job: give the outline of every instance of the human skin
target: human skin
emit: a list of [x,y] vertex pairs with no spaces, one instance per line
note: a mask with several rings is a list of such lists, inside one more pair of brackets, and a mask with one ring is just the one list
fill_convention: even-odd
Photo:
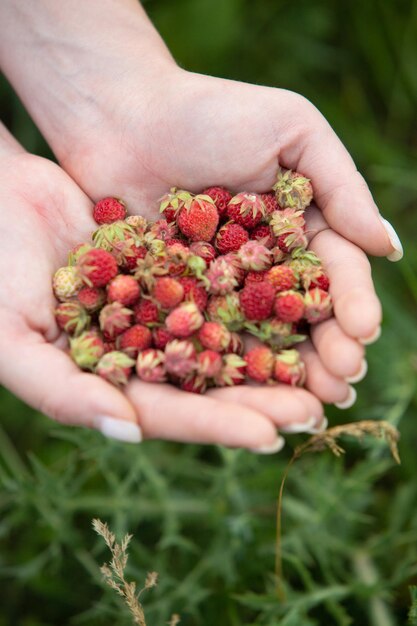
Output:
[[[343,402],[353,395],[345,380],[356,376],[363,366],[363,343],[377,334],[382,312],[374,291],[368,261],[360,248],[375,255],[389,255],[393,261],[401,256],[401,243],[381,219],[367,186],[339,139],[315,107],[296,93],[193,74],[178,67],[136,0],[70,0],[62,4],[48,0],[26,3],[4,0],[0,7],[0,21],[4,26],[0,43],[0,63],[48,141],[61,164],[88,196],[95,200],[110,194],[125,198],[130,212],[156,216],[156,200],[172,185],[197,191],[211,184],[223,184],[234,190],[265,191],[273,184],[278,164],[298,170],[312,179],[317,207],[306,212],[312,247],[322,258],[331,279],[331,291],[335,305],[335,318],[317,326],[312,333],[312,341],[302,349],[309,366],[308,386],[323,402]],[[244,394],[233,389],[210,392],[235,401],[237,395],[250,406],[265,409],[265,391],[247,387]]]

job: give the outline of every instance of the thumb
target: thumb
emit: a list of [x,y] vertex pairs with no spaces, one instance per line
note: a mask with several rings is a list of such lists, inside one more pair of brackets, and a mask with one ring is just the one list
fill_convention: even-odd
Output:
[[94,428],[102,432],[105,436],[123,441],[139,443],[142,439],[141,430],[137,422],[135,411],[125,396],[116,388],[97,376],[89,373],[81,372],[78,368],[62,350],[46,342],[40,334],[33,332],[14,338],[12,333],[5,333],[7,339],[2,338],[0,345],[0,379],[4,385],[26,402],[55,420],[64,424]]
[[[341,235],[372,255],[385,256],[392,261],[399,261],[403,255],[401,242],[392,225],[381,216],[368,187],[364,179],[358,171],[351,157],[341,141],[328,123],[315,107],[303,100],[302,106],[306,108],[304,118],[309,130],[304,135],[304,140],[298,144],[298,155],[297,164],[290,164],[312,180],[315,201],[323,213],[330,226]],[[285,149],[280,156],[285,164]]]

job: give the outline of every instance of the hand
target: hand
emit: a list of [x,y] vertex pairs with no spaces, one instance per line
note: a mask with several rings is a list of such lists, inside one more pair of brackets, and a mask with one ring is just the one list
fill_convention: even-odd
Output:
[[[116,194],[126,199],[131,211],[156,216],[156,199],[173,185],[196,191],[213,184],[225,185],[233,190],[265,191],[271,187],[275,179],[278,163],[300,171],[312,179],[317,203],[321,211],[312,206],[307,212],[310,246],[322,259],[330,277],[336,317],[313,328],[311,342],[301,348],[308,365],[307,387],[322,401],[350,405],[354,399],[354,391],[346,382],[358,380],[365,372],[363,344],[377,335],[381,318],[381,308],[373,287],[369,263],[365,255],[354,243],[374,254],[396,254],[368,189],[345,149],[322,116],[308,101],[294,93],[191,74],[168,64],[163,74],[139,96],[119,83],[116,90],[117,102],[109,96],[95,102],[101,120],[99,133],[78,132],[75,139],[66,142],[67,149],[58,151],[63,165],[92,198]],[[230,398],[240,392],[229,390]]]
[[[66,263],[67,253],[77,243],[88,240],[95,225],[91,217],[92,204],[71,179],[56,164],[25,153],[15,144],[3,152],[0,144],[0,226],[3,237],[0,252],[0,274],[3,287],[0,293],[0,381],[25,401],[56,420],[68,424],[98,428],[106,435],[129,441],[139,441],[141,436],[150,437],[247,447],[267,451],[277,451],[283,444],[276,431],[277,427],[289,427],[314,417],[314,425],[319,426],[323,420],[322,407],[315,397],[303,389],[271,388],[258,391],[254,388],[240,389],[238,395],[232,390],[220,390],[211,397],[191,394],[167,385],[154,385],[132,380],[128,387],[128,399],[122,392],[93,374],[80,371],[65,352],[66,340],[56,325],[53,313],[56,304],[51,287],[51,276],[58,267]],[[244,399],[240,405],[240,393]]]

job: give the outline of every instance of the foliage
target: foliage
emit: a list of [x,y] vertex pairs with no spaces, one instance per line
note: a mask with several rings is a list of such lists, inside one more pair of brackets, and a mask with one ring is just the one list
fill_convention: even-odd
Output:
[[[106,625],[127,626],[131,619],[115,604],[112,589],[105,590],[96,560],[102,562],[104,545],[91,529],[91,518],[101,516],[119,536],[134,534],[126,570],[129,580],[145,580],[147,570],[159,572],[160,583],[145,600],[148,624],[164,624],[174,612],[181,614],[181,625],[264,626],[315,626],[322,625],[399,626],[406,623],[410,605],[409,587],[417,584],[416,385],[417,353],[417,248],[413,245],[417,229],[416,138],[417,118],[417,4],[411,0],[355,2],[267,0],[149,0],[145,5],[181,65],[192,70],[296,90],[312,100],[333,124],[368,180],[383,214],[395,224],[405,245],[406,259],[396,267],[381,259],[373,262],[376,285],[384,307],[383,337],[369,350],[369,377],[358,386],[359,402],[346,414],[329,407],[330,424],[366,419],[384,419],[401,431],[401,466],[395,468],[382,444],[366,440],[364,445],[349,442],[347,455],[337,460],[329,453],[305,456],[291,468],[284,497],[282,554],[284,559],[286,601],[277,601],[274,574],[275,508],[281,479],[293,447],[304,440],[293,436],[283,453],[271,458],[255,457],[248,452],[156,442],[131,447],[104,440],[97,433],[61,427],[48,421],[3,390],[0,395],[0,626]],[[0,86],[0,104],[5,122],[29,150],[48,155],[47,148],[5,81]]]

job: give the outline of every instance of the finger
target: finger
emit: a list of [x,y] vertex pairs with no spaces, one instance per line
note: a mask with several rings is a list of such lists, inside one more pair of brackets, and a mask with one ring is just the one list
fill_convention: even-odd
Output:
[[65,352],[52,345],[45,342],[41,336],[36,333],[27,333],[27,335],[16,335],[11,328],[7,335],[7,339],[3,338],[0,343],[0,378],[5,386],[29,404],[55,420],[68,425],[83,426],[98,429],[106,436],[125,441],[136,442],[141,441],[141,430],[137,423],[135,411],[129,402],[119,390],[95,375],[80,371]]
[[317,398],[305,390],[284,385],[268,386],[253,386],[245,385],[218,389],[213,389],[208,392],[210,397],[248,407],[260,412],[265,415],[281,430],[288,433],[303,432],[316,432],[320,429],[324,421],[323,408]]
[[127,385],[126,394],[136,408],[140,417],[141,427],[146,438],[158,438],[192,443],[219,444],[231,447],[243,447],[262,452],[275,452],[283,448],[283,439],[277,435],[276,426],[261,412],[255,409],[216,397],[211,397],[185,392],[169,385],[147,383],[134,379]]
[[356,377],[363,367],[362,362],[364,355],[364,350],[363,346],[343,332],[334,318],[333,318],[316,325],[311,328],[311,336],[312,342],[322,362],[330,373],[334,376],[345,379],[347,378]]
[[[399,260],[403,254],[401,243],[391,224],[382,219],[366,183],[356,167],[350,155],[331,127],[324,118],[316,109],[304,101],[303,107],[305,123],[310,130],[306,133],[304,141],[298,140],[298,151],[292,147],[288,150],[299,158],[293,163],[284,163],[290,167],[295,167],[312,180],[316,203],[323,212],[330,226],[343,236],[371,254],[379,256],[386,256],[393,261]],[[285,151],[280,156],[281,160],[285,158]]]
[[363,340],[375,334],[381,322],[382,314],[380,302],[375,292],[372,279],[370,263],[363,252],[356,246],[328,228],[314,236],[310,243],[310,247],[321,259],[330,281],[330,291],[333,301],[335,316],[343,331],[349,336]]
[[337,403],[345,401],[349,393],[349,384],[343,379],[335,376],[329,372],[323,364],[320,357],[310,341],[306,341],[298,347],[298,349],[306,365],[306,388],[319,399],[323,402],[328,403]]

